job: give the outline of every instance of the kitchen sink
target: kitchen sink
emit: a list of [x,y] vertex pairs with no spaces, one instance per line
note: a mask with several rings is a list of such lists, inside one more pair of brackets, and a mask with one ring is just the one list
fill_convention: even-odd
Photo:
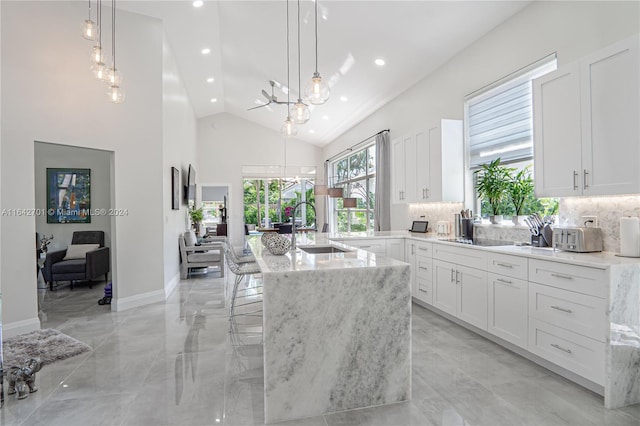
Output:
[[338,247],[332,246],[303,246],[305,247],[297,246],[302,250],[308,253],[313,254],[324,254],[341,253],[348,252],[351,250],[343,249]]

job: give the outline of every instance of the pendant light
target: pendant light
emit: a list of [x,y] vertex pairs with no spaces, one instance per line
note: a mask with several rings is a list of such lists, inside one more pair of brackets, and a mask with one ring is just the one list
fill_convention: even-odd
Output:
[[120,86],[122,78],[116,67],[116,13],[115,0],[112,0],[112,67],[108,69],[107,76],[107,84],[109,84],[108,96],[111,102],[116,103],[122,103],[126,97]]
[[298,57],[298,98],[293,107],[293,111],[290,115],[295,124],[305,124],[309,120],[311,115],[309,107],[302,101],[301,84],[301,59],[300,36],[300,0],[297,0],[297,35]]
[[311,104],[318,105],[324,104],[328,99],[330,95],[330,88],[326,81],[323,80],[318,71],[318,27],[317,16],[318,0],[314,0],[315,8],[315,71],[311,80],[305,88],[305,97]]
[[[93,54],[92,56],[91,67],[90,68],[93,74],[96,79],[101,81],[105,81],[107,77],[107,68],[103,61],[102,56],[102,48],[101,37],[102,35],[100,31],[98,37],[98,42],[97,46],[99,49],[98,62],[95,61],[96,57]],[[96,15],[97,17],[98,29],[101,29],[102,7],[102,0],[97,0],[97,11]]]
[[93,34],[97,36],[91,40],[98,40],[97,44],[93,46],[92,50],[90,63],[92,71],[100,66],[101,63],[104,67],[104,59],[101,41],[101,0],[96,1],[97,10],[96,15],[98,23],[94,24],[94,29]]
[[89,0],[89,14],[88,19],[83,21],[82,30],[82,37],[86,39],[91,41],[95,41],[97,37],[97,34],[99,30],[99,26],[97,26],[95,22],[91,20],[91,0]]
[[281,129],[281,133],[286,137],[291,137],[297,135],[297,128],[291,118],[289,109],[290,101],[290,74],[289,51],[289,0],[287,0],[286,3],[287,10],[286,17],[286,23],[287,27],[286,31],[287,39],[286,45],[287,57],[287,99],[287,116]]

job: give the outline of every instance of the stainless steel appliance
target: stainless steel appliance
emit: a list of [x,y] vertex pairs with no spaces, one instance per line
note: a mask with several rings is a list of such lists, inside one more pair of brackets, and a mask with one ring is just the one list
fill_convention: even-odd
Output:
[[553,229],[553,247],[556,249],[574,252],[598,252],[603,250],[603,241],[601,228],[589,227],[559,227]]

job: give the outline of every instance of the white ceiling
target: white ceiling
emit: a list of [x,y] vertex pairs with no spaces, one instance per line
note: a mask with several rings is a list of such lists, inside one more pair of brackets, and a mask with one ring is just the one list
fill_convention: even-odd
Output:
[[[318,70],[331,84],[331,98],[323,105],[313,107],[311,121],[299,127],[297,138],[322,146],[327,144],[438,67],[465,47],[526,6],[528,1],[359,1],[325,0],[318,3],[319,58]],[[162,19],[166,33],[195,112],[198,118],[222,112],[227,112],[278,131],[286,116],[286,105],[273,105],[251,111],[246,110],[265,100],[260,90],[270,91],[268,80],[276,80],[286,85],[287,78],[286,55],[286,0],[241,1],[205,1],[201,8],[193,8],[191,0],[167,1],[140,0],[119,2],[119,8]],[[314,71],[313,1],[300,1],[302,90]],[[296,100],[298,91],[297,52],[297,1],[290,1],[291,61],[291,101]],[[387,64],[381,68],[373,63],[376,58],[383,58]],[[276,95],[280,100],[286,100],[286,94],[277,88]],[[206,47],[211,48],[211,54],[203,55],[200,51]],[[215,77],[214,83],[207,83],[207,77]]]

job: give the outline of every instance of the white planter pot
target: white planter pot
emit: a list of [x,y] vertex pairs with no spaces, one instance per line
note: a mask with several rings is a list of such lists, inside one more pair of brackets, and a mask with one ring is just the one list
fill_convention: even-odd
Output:
[[503,215],[492,215],[494,216],[489,216],[489,221],[490,219],[491,224],[500,224],[503,220]]
[[521,215],[515,216],[516,215],[512,216],[512,221],[514,225],[525,225],[524,219],[528,216],[524,215]]

